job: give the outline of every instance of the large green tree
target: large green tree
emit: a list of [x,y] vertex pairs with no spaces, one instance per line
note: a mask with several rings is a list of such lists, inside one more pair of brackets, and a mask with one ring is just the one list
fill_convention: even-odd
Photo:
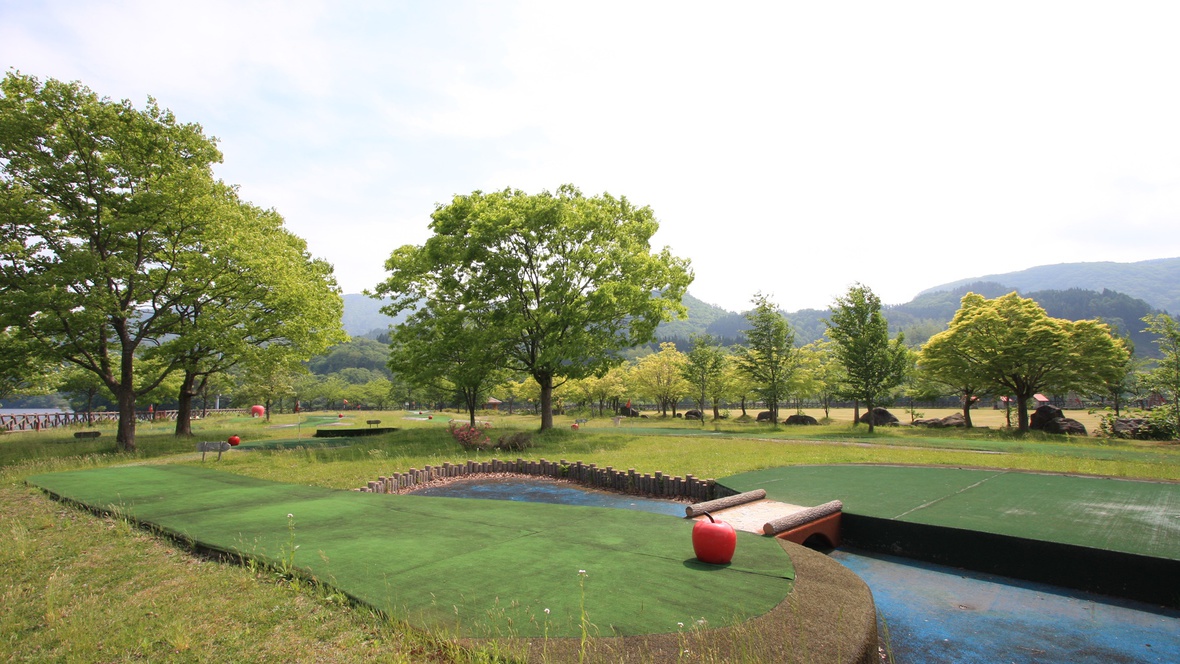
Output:
[[692,277],[687,261],[675,257],[666,249],[654,254],[649,243],[658,226],[651,209],[605,194],[589,198],[569,184],[552,193],[529,194],[516,190],[456,196],[449,205],[439,206],[431,217],[432,236],[422,245],[397,248],[385,264],[390,276],[375,288],[375,294],[393,300],[383,311],[392,314],[411,307],[460,310],[481,307],[503,347],[506,368],[530,375],[540,387],[541,429],[551,429],[553,388],[568,379],[600,374],[615,363],[618,351],[651,341],[658,323],[684,313],[681,299]]
[[1071,321],[1049,317],[1039,304],[1014,292],[991,300],[974,293],[966,294],[948,329],[931,338],[922,349],[923,364],[947,367],[947,375],[959,375],[957,382],[971,381],[982,388],[1012,395],[1017,405],[1019,431],[1028,430],[1028,405],[1034,394],[1041,391],[1101,393],[1125,366],[1128,353],[1123,344],[1112,335],[1108,325],[1092,320]]
[[789,385],[798,366],[799,352],[794,345],[794,333],[787,321],[767,296],[757,293],[753,299],[754,308],[745,315],[751,327],[745,331],[746,343],[737,348],[738,365],[752,381],[754,391],[763,399],[774,423],[778,421],[779,404],[787,397]]
[[887,321],[882,313],[880,299],[866,286],[854,283],[844,295],[836,298],[827,321],[827,335],[834,343],[835,356],[844,369],[842,394],[865,404],[868,413],[869,432],[875,431],[873,411],[904,379],[908,358],[901,334],[890,341]]
[[639,359],[633,367],[629,375],[630,384],[639,395],[657,404],[663,416],[667,416],[669,408],[676,415],[676,404],[693,389],[689,382],[684,378],[685,356],[672,342],[663,342],[659,352],[649,354]]
[[722,384],[726,363],[726,354],[720,345],[718,340],[710,335],[693,335],[689,352],[685,354],[685,362],[681,369],[682,375],[692,386],[692,391],[703,419],[706,400],[712,394],[714,419],[719,419],[720,415],[717,395],[723,392]]
[[204,287],[182,287],[176,298],[176,308],[181,316],[181,326],[170,340],[147,351],[144,355],[178,359],[183,376],[178,397],[177,435],[191,435],[192,398],[201,393],[209,379],[251,359],[260,352],[289,354],[294,361],[306,361],[347,337],[341,326],[343,302],[329,263],[310,257],[304,240],[286,230],[281,216],[273,210],[264,210],[239,200],[234,189],[219,184],[211,197],[205,238],[192,246],[181,264],[190,275],[186,283],[199,283]]
[[163,342],[183,324],[175,304],[186,291],[184,271],[177,262],[203,235],[203,204],[212,184],[211,164],[220,161],[221,155],[197,124],[183,124],[150,100],[144,110],[103,98],[81,85],[8,73],[0,86],[0,224],[4,229],[0,255],[0,326],[20,326],[49,355],[95,373],[116,397],[119,413],[117,440],[123,449],[134,450],[136,396],[150,391],[179,366],[180,361],[155,363],[155,371],[134,372],[138,352]]
[[1171,425],[1175,434],[1180,436],[1180,323],[1174,318],[1166,314],[1147,315],[1142,320],[1147,326],[1145,331],[1156,336],[1156,343],[1162,356],[1148,375],[1148,385],[1168,401],[1171,412]]
[[965,427],[972,428],[971,405],[988,390],[989,384],[985,376],[976,370],[975,366],[967,359],[970,355],[956,345],[968,342],[965,336],[949,336],[932,343],[934,336],[925,344],[919,354],[915,379],[917,387],[916,391],[926,395],[931,391],[931,386],[954,393],[960,397]]
[[391,338],[389,369],[396,375],[415,385],[454,390],[460,397],[469,416],[469,424],[475,427],[476,411],[484,405],[490,389],[503,380],[504,348],[497,330],[488,323],[486,311],[479,307],[459,309],[434,304],[419,308],[402,323],[394,328]]

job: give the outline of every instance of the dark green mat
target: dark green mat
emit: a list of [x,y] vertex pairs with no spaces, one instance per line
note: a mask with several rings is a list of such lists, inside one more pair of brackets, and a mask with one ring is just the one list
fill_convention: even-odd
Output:
[[319,448],[347,446],[358,442],[354,439],[341,437],[325,438],[306,438],[280,439],[272,439],[244,442],[239,445],[238,449],[252,450],[263,449],[291,449],[299,447]]
[[703,617],[714,625],[769,612],[790,593],[793,567],[777,540],[740,533],[734,564],[723,567],[700,564],[692,555],[691,522],[667,516],[623,510],[500,501],[369,494],[269,482],[202,468],[175,466],[136,466],[33,476],[29,482],[54,494],[99,509],[111,509],[209,548],[272,561],[292,561],[298,568],[360,600],[424,627],[463,637],[581,636],[583,603],[591,635],[622,635],[672,632]]
[[835,499],[843,501],[846,513],[931,525],[942,526],[1156,557],[1180,560],[1180,484],[1148,482],[991,470],[848,465],[783,467],[735,475],[718,481],[736,492],[764,488],[771,499],[810,506]]

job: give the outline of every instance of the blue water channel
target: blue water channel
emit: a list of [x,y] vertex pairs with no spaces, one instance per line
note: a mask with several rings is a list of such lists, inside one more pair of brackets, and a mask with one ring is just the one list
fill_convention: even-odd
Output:
[[[1180,662],[1180,611],[1050,586],[843,548],[829,554],[869,584],[878,610],[882,640],[895,664],[929,664],[979,662],[998,662],[1050,664]],[[684,504],[592,490],[566,483],[519,479],[472,479],[416,490],[413,495],[496,499],[632,509],[684,517]],[[1161,583],[1175,583],[1176,579],[1161,579]]]

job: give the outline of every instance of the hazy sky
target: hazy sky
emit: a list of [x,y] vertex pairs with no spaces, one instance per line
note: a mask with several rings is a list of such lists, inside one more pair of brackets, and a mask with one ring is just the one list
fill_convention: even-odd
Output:
[[572,182],[589,195],[606,191],[652,207],[661,226],[654,243],[691,260],[697,277],[689,292],[732,310],[744,310],[757,290],[788,310],[826,306],[855,281],[868,285],[887,303],[906,302],[922,289],[956,279],[1073,261],[1130,261],[1180,256],[1180,2],[1160,2],[677,2],[241,1],[0,1],[0,65],[45,79],[79,80],[100,94],[142,105],[149,95],[219,140],[225,159],[215,172],[255,204],[277,209],[316,256],[332,262],[344,292],[358,292],[384,279],[383,261],[396,246],[423,243],[433,207],[458,193],[514,187],[533,193]]

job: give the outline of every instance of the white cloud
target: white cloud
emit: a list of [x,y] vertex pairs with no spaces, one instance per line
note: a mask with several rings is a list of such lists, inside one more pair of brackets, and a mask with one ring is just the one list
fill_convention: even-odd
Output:
[[1169,3],[1098,4],[997,2],[970,6],[941,2],[811,4],[766,2],[422,3],[345,2],[59,3],[36,7],[0,0],[0,63],[38,76],[81,80],[103,94],[141,102],[148,94],[221,139],[227,162],[217,171],[257,204],[276,207],[316,254],[331,260],[346,291],[356,292],[381,280],[383,258],[397,245],[424,240],[430,211],[456,193],[511,186],[534,191],[573,182],[587,192],[609,191],[652,206],[663,226],[656,240],[692,260],[698,276],[691,292],[732,309],[745,307],[754,291],[772,292],[785,308],[823,307],[855,280],[866,283],[890,303],[907,300],[924,287],[961,278],[1071,260],[1133,260],[1180,255],[1180,92],[1171,83],[1180,45],[1171,34],[1180,10]]

